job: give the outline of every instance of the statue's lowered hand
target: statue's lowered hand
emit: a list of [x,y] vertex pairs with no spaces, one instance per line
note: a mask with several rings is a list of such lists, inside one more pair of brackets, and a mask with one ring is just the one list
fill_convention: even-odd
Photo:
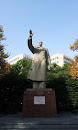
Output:
[[47,70],[50,71],[50,66],[49,64]]

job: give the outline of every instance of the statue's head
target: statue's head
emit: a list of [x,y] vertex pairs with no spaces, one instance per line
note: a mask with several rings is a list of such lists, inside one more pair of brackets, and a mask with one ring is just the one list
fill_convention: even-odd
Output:
[[40,40],[38,43],[37,41],[37,46],[40,47],[42,46],[42,42]]

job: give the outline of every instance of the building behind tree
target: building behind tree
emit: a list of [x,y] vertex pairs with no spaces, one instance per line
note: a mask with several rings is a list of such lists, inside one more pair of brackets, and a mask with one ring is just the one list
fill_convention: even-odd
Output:
[[16,56],[8,60],[8,61],[12,66],[12,64],[16,64],[19,60],[24,59],[31,61],[32,59],[33,58],[28,55],[24,54],[20,54]]
[[53,55],[49,58],[51,58],[51,64],[55,63],[60,66],[62,67],[65,63],[70,63],[72,60],[73,59],[69,57],[64,54],[59,54],[61,53]]

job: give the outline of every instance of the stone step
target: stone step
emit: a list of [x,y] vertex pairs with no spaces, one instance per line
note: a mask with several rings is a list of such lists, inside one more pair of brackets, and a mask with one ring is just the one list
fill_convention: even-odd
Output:
[[74,129],[74,130],[77,129],[78,130],[78,124],[73,124],[75,125],[71,124],[36,124],[32,123],[34,124],[24,123],[17,123],[15,124],[13,123],[14,124],[10,123],[6,124],[8,123],[1,123],[0,126],[0,130],[3,129],[10,129],[8,130],[12,129],[16,130],[14,129],[27,129],[25,130],[30,129],[48,129],[46,130],[51,129],[63,129],[61,130],[65,129],[63,130],[67,129],[65,130],[69,129],[71,130]]
[[29,128],[16,128],[18,129],[12,128],[13,129],[9,128],[11,129],[7,128],[2,128],[4,129],[1,128],[0,130],[78,130],[78,129],[74,129],[76,128],[72,129],[68,128],[68,129],[63,128],[63,129],[58,128],[58,129],[53,128],[49,129],[51,128],[45,129],[47,128],[41,129],[43,128],[38,129],[35,129],[31,128],[33,129]]
[[22,114],[16,114],[4,116],[0,117],[0,130],[78,130],[78,115],[74,115],[67,113],[63,114],[58,115],[58,117],[56,118],[24,118],[23,119]]

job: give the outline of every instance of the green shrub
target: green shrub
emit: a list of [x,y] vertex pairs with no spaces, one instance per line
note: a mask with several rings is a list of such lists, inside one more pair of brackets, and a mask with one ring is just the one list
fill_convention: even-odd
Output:
[[[24,92],[26,89],[27,88],[31,88],[33,83],[28,80],[27,79],[28,70],[29,70],[31,63],[30,61],[22,60],[21,59],[18,63],[12,66],[10,73],[4,76],[3,77],[0,81],[0,113],[15,113],[21,111],[22,111],[23,102],[23,98]],[[78,111],[78,81],[73,79],[72,78],[67,72],[67,70],[68,64],[66,64],[62,67],[57,66],[59,65],[53,64],[51,67],[50,72],[47,73],[47,88],[53,88],[55,90],[56,98],[57,111],[59,112],[62,111],[69,111],[77,113]]]

